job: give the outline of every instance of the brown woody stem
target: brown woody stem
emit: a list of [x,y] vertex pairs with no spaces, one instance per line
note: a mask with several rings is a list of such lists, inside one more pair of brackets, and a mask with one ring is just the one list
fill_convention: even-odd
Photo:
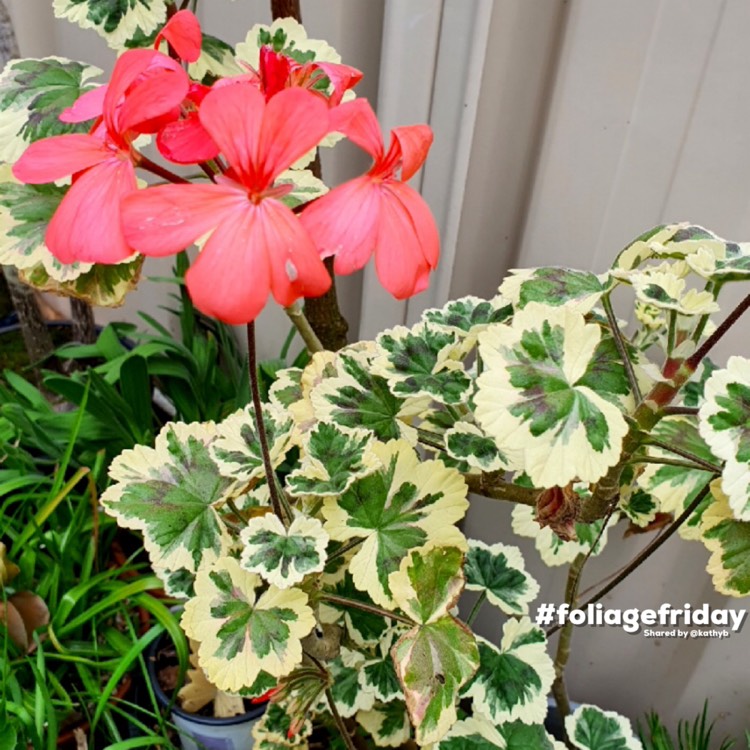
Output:
[[320,596],[320,600],[342,607],[357,609],[368,613],[392,619],[412,627],[415,625],[414,621],[402,615],[397,614],[381,608],[375,605],[371,605],[357,600],[326,593]]

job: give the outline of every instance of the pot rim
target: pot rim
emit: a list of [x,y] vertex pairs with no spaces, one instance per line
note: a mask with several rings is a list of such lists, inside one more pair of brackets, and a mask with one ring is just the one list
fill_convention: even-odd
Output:
[[187,712],[180,708],[176,702],[171,701],[158,682],[156,671],[156,657],[158,650],[166,639],[166,634],[162,634],[159,638],[155,639],[149,646],[146,653],[146,664],[148,675],[158,702],[163,707],[169,707],[171,711],[184,720],[200,725],[221,726],[231,726],[258,720],[265,712],[268,701],[259,704],[243,714],[237,716],[223,718],[204,716]]

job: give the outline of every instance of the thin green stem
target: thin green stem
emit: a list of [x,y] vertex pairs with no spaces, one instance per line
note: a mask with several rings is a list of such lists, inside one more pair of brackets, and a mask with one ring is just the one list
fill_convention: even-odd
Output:
[[417,428],[419,442],[428,447],[445,453],[445,447],[440,441],[441,437],[435,433],[425,430],[421,428]]
[[668,359],[672,359],[672,353],[675,347],[676,340],[677,320],[677,312],[674,310],[669,310],[669,320],[667,344],[667,355]]
[[343,545],[328,556],[327,563],[329,563],[334,560],[350,551],[350,550],[355,548],[364,542],[366,540],[363,538],[359,538],[352,541],[347,544]]
[[[631,574],[662,546],[688,519],[695,511],[710,491],[710,486],[707,484],[682,513],[661,535],[647,546],[606,585],[579,607],[586,610],[589,605],[593,605],[609,593]],[[561,626],[557,624],[547,631],[548,638],[559,630]]]
[[348,750],[356,750],[356,749],[348,729],[336,706],[334,697],[329,685],[325,689],[325,694],[332,714],[338,730]]
[[644,442],[644,444],[662,449],[679,456],[705,470],[717,474],[721,474],[722,468],[690,452],[659,440],[649,436]]
[[[710,318],[710,314],[703,314],[700,318],[691,338],[696,344],[700,339]],[[714,300],[718,299],[719,292],[721,288],[721,283],[715,283],[711,280],[709,280],[706,285],[705,290],[713,294]]]
[[299,301],[284,309],[287,314],[302,338],[311,355],[317,352],[324,351],[324,347],[312,327],[304,312],[302,305]]
[[482,607],[487,597],[487,591],[483,590],[479,595],[472,608],[466,621],[466,625],[470,627],[472,626]]
[[320,596],[320,600],[325,601],[338,606],[356,609],[372,614],[392,619],[412,627],[417,624],[409,618],[370,604],[353,599],[331,594],[325,593]]
[[629,384],[636,398],[637,405],[642,402],[642,395],[633,366],[627,351],[625,340],[616,318],[611,301],[610,294],[605,294],[602,299],[602,303],[606,313],[618,352],[625,368]]
[[[707,471],[706,467],[688,461],[648,456],[636,457],[627,462],[629,465],[640,464],[644,464],[665,465],[685,468],[691,470]],[[718,470],[714,473],[721,474],[721,470]]]
[[[562,630],[559,638],[554,662],[555,674],[552,690],[560,714],[563,719],[571,713],[571,709],[564,677],[565,669],[570,658],[573,627],[573,623],[568,619]],[[576,608],[582,570],[588,558],[586,555],[578,555],[571,564],[569,569],[566,586],[565,599],[570,611]]]
[[286,525],[286,521],[278,491],[275,472],[272,466],[265,427],[258,379],[255,328],[254,322],[249,322],[247,327],[248,365],[251,390],[256,426],[271,503],[274,512],[281,521]]

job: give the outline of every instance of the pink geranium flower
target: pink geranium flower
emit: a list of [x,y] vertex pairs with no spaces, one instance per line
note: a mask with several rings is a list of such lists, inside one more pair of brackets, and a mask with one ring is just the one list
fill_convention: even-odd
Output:
[[[257,82],[265,94],[266,98],[270,98],[286,88],[295,87],[305,88],[325,97],[332,108],[340,104],[344,94],[358,84],[363,76],[362,72],[355,68],[342,64],[311,61],[302,64],[282,53],[278,53],[268,46],[263,46],[260,50],[259,66]],[[327,80],[331,85],[332,90],[329,96],[318,87]]]
[[196,62],[200,57],[202,45],[202,31],[197,17],[190,10],[180,10],[169,19],[156,38],[154,46],[157,50],[162,40],[166,40],[180,59],[190,63]]
[[139,49],[126,52],[117,60],[109,86],[82,96],[66,114],[68,122],[84,121],[102,114],[90,135],[74,134],[51,137],[31,144],[13,167],[13,175],[22,182],[33,184],[50,183],[72,175],[73,182],[49,224],[45,237],[46,246],[62,263],[85,262],[118,263],[134,253],[121,231],[120,202],[124,196],[137,190],[134,162],[138,158],[131,148],[132,141],[139,133],[154,132],[165,118],[173,117],[188,89],[188,78],[178,63],[154,50]]
[[436,267],[439,255],[439,235],[430,210],[423,198],[406,183],[424,163],[432,140],[432,131],[426,124],[392,129],[390,149],[385,151],[381,131],[373,110],[365,99],[339,105],[331,114],[331,129],[342,133],[372,156],[375,162],[367,173],[336,188],[304,209],[301,215],[302,222],[324,257],[335,256],[334,269],[337,274],[350,274],[364,267],[374,252],[377,275],[384,287],[398,299],[405,299],[427,288],[430,271]]
[[287,307],[300,297],[320,296],[330,287],[330,279],[314,244],[292,211],[279,200],[291,186],[274,187],[276,178],[329,132],[329,110],[324,100],[303,89],[286,89],[267,102],[261,92],[248,82],[213,89],[203,101],[199,111],[200,120],[221,151],[230,168],[213,184],[165,185],[130,194],[123,202],[123,229],[128,242],[144,255],[161,256],[176,253],[210,233],[209,239],[186,275],[187,287],[196,306],[205,313],[233,325],[253,321],[265,305],[270,291],[278,303]]

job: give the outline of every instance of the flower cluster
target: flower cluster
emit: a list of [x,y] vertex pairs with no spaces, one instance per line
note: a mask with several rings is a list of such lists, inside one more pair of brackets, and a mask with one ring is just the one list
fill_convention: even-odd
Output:
[[[187,287],[198,309],[229,324],[249,323],[259,315],[270,294],[285,308],[300,298],[321,296],[332,283],[322,259],[333,256],[335,273],[350,274],[364,267],[374,252],[379,280],[399,300],[424,290],[439,256],[439,238],[433,217],[421,196],[406,183],[425,162],[433,134],[426,124],[395,129],[387,152],[375,114],[366,100],[345,101],[345,94],[361,80],[361,72],[341,64],[311,60],[302,63],[269,45],[261,47],[258,66],[206,85],[192,80],[179,62],[192,63],[200,57],[202,34],[196,17],[188,11],[176,12],[157,36],[154,49],[128,49],[118,58],[110,82],[85,93],[59,119],[68,123],[94,122],[89,132],[57,135],[33,142],[13,167],[14,177],[27,184],[48,184],[72,176],[72,184],[50,222],[44,240],[58,261],[118,264],[138,253],[149,257],[176,254],[199,240],[203,248],[186,276]],[[296,179],[278,179],[332,133],[341,133],[373,157],[373,167],[365,174],[306,204],[291,206],[288,199]],[[178,165],[199,165],[206,179],[192,182],[151,161],[142,151],[142,136],[153,136],[161,157]],[[164,177],[171,183],[140,189],[136,167]],[[158,49],[166,41],[170,56]]]

